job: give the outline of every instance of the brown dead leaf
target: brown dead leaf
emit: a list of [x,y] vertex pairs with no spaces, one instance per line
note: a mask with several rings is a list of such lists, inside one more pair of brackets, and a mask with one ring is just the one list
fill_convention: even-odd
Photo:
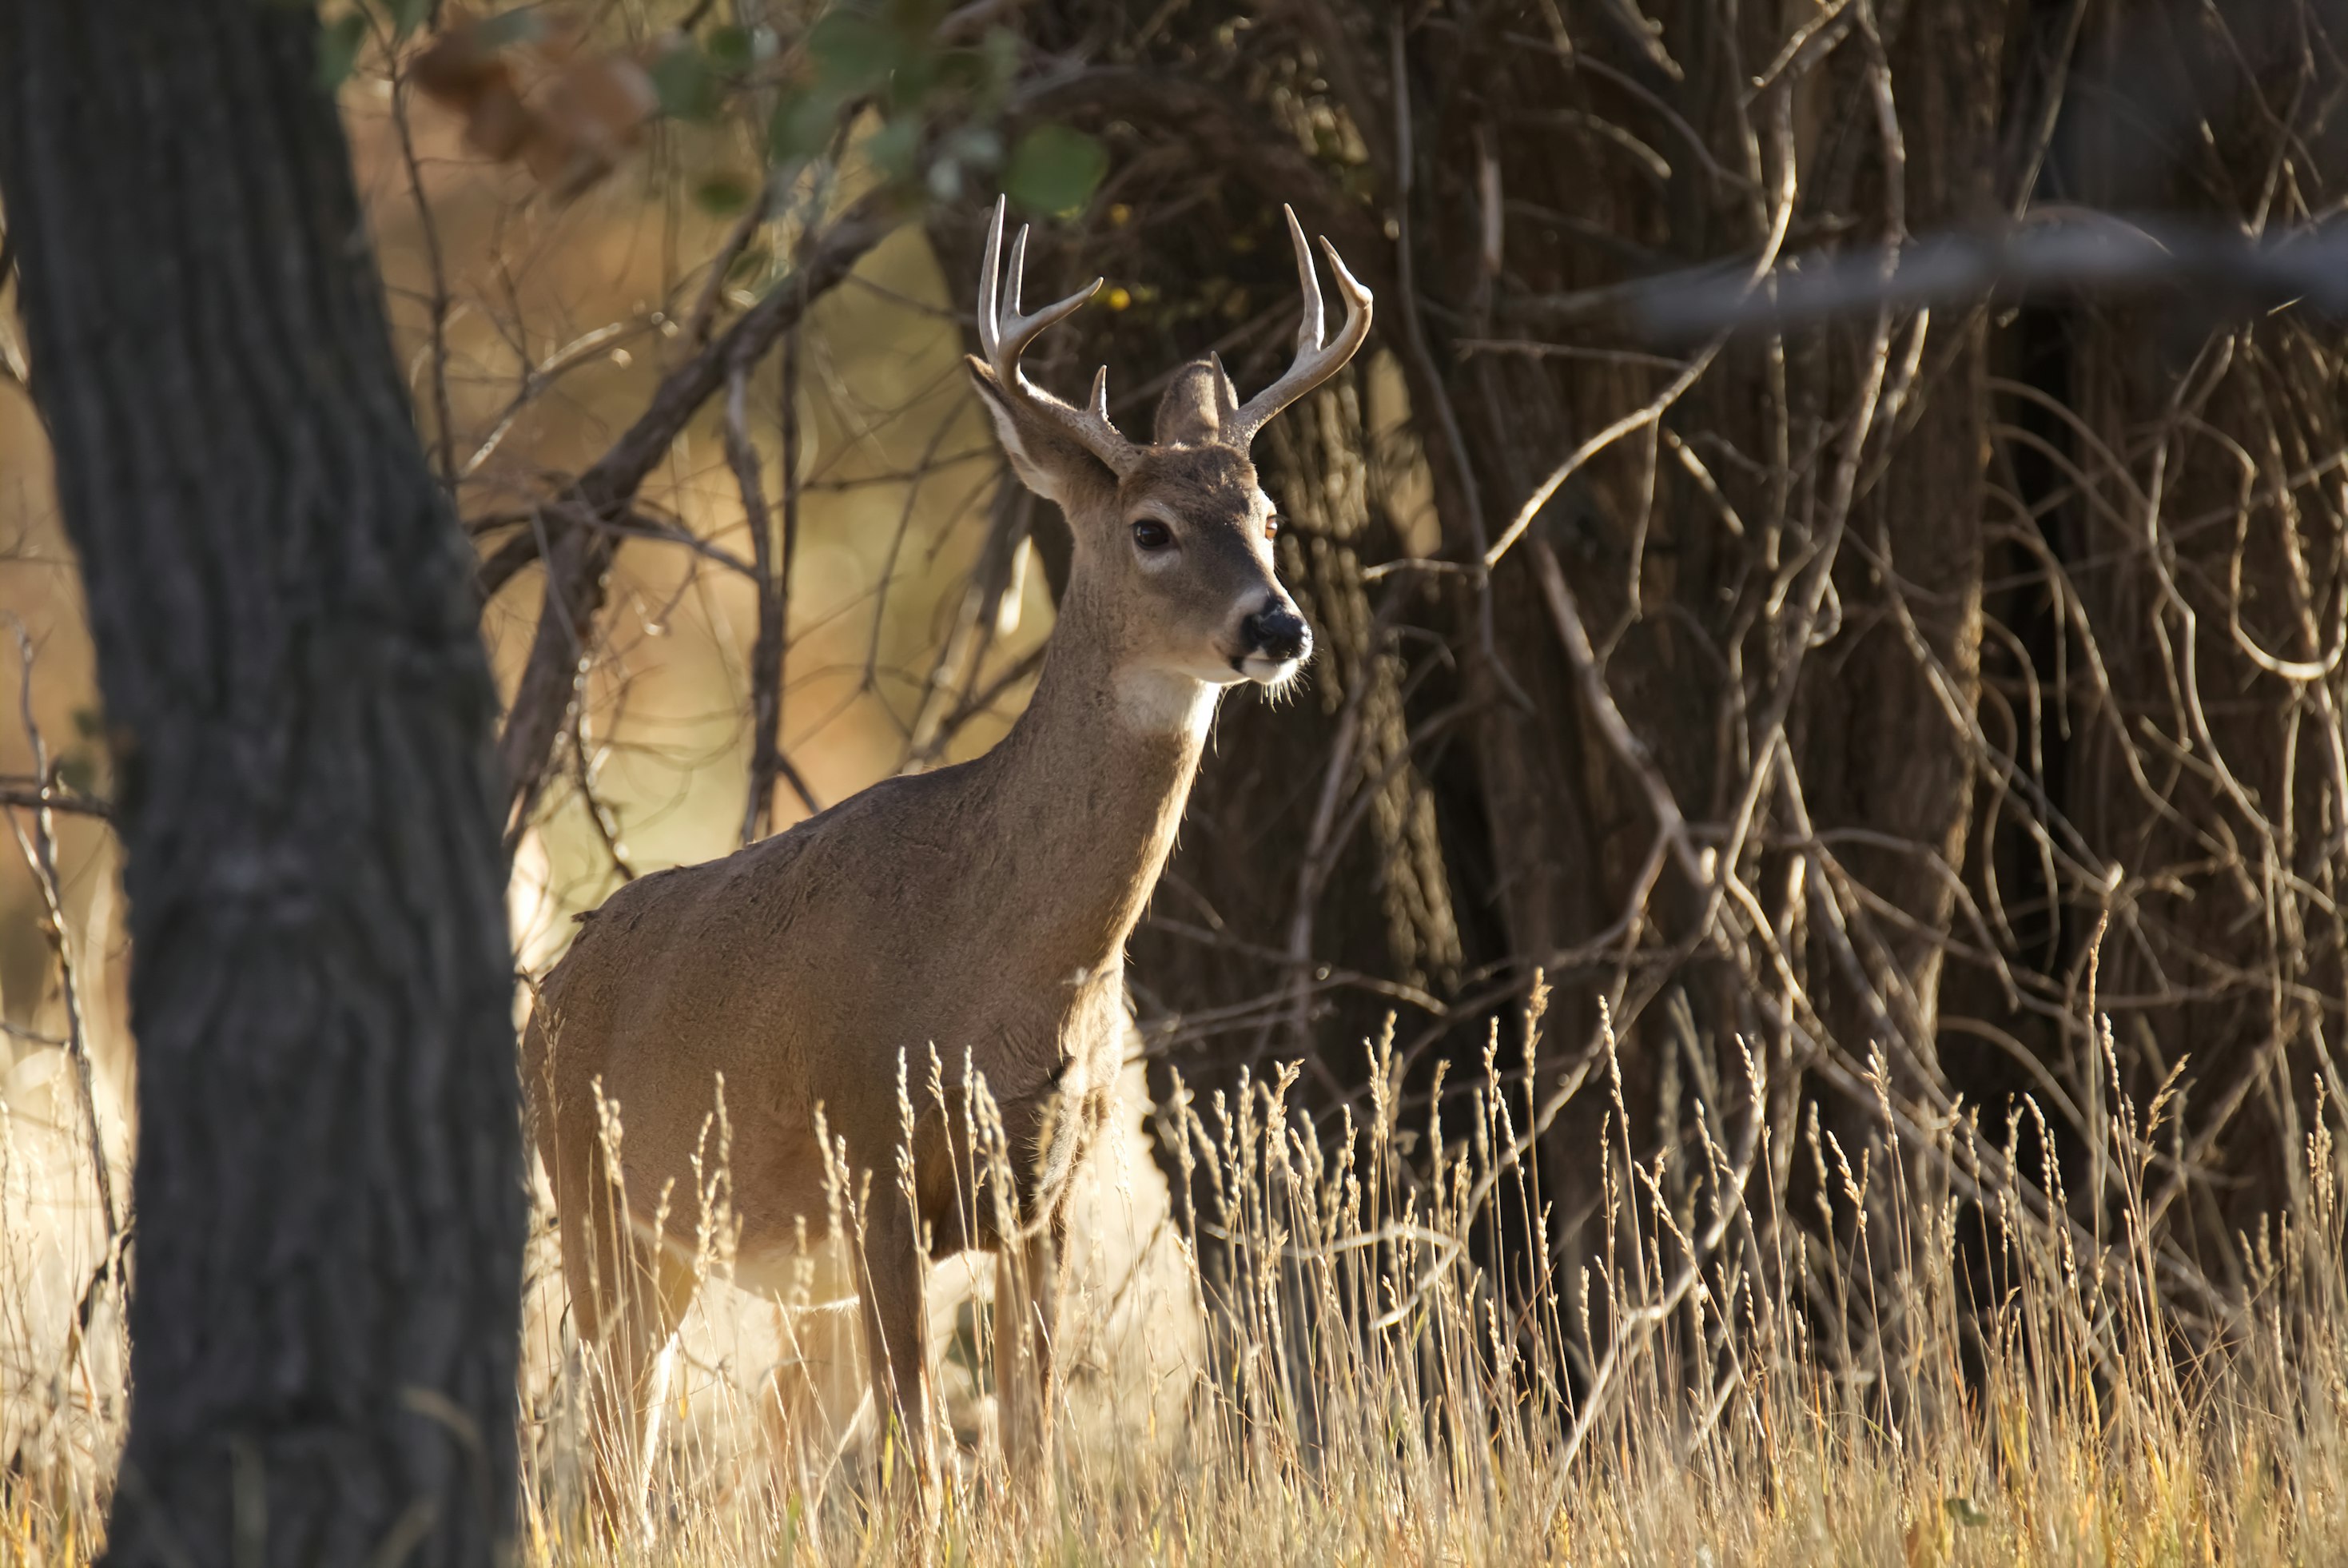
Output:
[[527,141],[534,114],[523,101],[512,64],[485,40],[480,25],[468,14],[452,8],[448,24],[409,66],[410,79],[429,98],[465,118],[467,141],[492,160],[502,161],[517,156]]
[[626,53],[584,53],[585,28],[574,15],[550,6],[537,13],[525,46],[461,7],[450,6],[440,32],[409,66],[410,78],[428,98],[463,118],[467,143],[496,162],[520,160],[555,199],[568,201],[609,174],[641,140],[646,125],[658,109],[658,94],[643,63]]
[[641,63],[623,55],[578,57],[554,74],[548,83],[525,155],[533,174],[559,199],[573,197],[609,173],[637,145],[660,104],[652,79]]

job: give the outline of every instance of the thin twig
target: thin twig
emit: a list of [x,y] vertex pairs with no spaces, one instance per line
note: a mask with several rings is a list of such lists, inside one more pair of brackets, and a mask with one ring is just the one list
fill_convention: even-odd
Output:
[[12,614],[8,617],[20,655],[19,710],[42,788],[29,812],[33,826],[29,838],[13,810],[9,820],[43,900],[46,931],[58,970],[67,1026],[66,1048],[74,1068],[80,1109],[86,1124],[89,1154],[104,1221],[107,1254],[114,1258],[121,1226],[96,1100],[94,1071],[80,1001],[78,978],[68,943],[55,851],[54,823],[47,797],[55,772],[33,708],[34,645],[25,624]]
[[448,388],[447,326],[452,302],[436,219],[425,186],[412,133],[409,112],[408,80],[392,40],[386,36],[372,10],[364,8],[391,64],[391,118],[395,127],[431,280],[431,293],[427,304],[430,369],[429,384],[435,422],[434,450],[441,484],[453,491],[458,476],[455,450],[455,427]]

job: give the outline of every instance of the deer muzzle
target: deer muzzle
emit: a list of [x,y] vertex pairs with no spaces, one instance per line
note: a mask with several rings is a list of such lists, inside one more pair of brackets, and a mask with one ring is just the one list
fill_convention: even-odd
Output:
[[1285,604],[1276,603],[1247,616],[1241,624],[1242,655],[1237,662],[1241,674],[1262,684],[1275,685],[1287,680],[1311,656],[1312,644],[1311,629],[1302,616]]

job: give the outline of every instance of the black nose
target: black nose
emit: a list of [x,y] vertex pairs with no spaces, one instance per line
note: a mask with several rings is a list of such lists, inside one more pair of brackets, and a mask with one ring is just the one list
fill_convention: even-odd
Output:
[[1275,607],[1249,615],[1241,628],[1249,650],[1281,661],[1302,660],[1311,649],[1311,634],[1305,620],[1289,609]]

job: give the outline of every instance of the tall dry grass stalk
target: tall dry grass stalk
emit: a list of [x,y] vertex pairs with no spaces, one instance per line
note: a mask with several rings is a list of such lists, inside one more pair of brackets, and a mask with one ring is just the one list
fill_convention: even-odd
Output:
[[[1391,1043],[1374,1044],[1373,1090],[1362,1117],[1316,1138],[1290,1111],[1291,1072],[1231,1099],[1160,1107],[1214,1212],[1174,1215],[1135,1138],[1098,1157],[1081,1198],[1053,1486],[1039,1495],[1007,1480],[992,1433],[993,1323],[975,1274],[940,1280],[942,1404],[958,1442],[932,1518],[910,1502],[892,1445],[856,1407],[853,1318],[837,1301],[837,1264],[811,1256],[793,1309],[711,1289],[671,1355],[649,1542],[597,1540],[583,1525],[578,1392],[592,1347],[572,1343],[543,1223],[528,1314],[526,1563],[894,1562],[1863,1563],[2321,1563],[2348,1561],[2348,1288],[2342,1238],[2348,1187],[2334,1103],[2305,1146],[2303,1206],[2243,1243],[2256,1266],[2215,1300],[2165,1277],[2147,1177],[2167,1161],[2168,1097],[2137,1106],[2113,1083],[2104,1150],[2125,1195],[2106,1228],[2045,1222],[2026,1181],[2065,1212],[2063,1173],[2027,1101],[1991,1127],[1959,1115],[1923,1130],[1884,1113],[1866,1148],[1850,1150],[1810,1117],[1789,1140],[1772,1130],[1767,1066],[1751,1057],[1735,1093],[1687,1106],[1694,1140],[1645,1165],[1629,1162],[1610,1037],[1569,1068],[1488,1051],[1481,1081],[1453,1088],[1447,1127],[1406,1125]],[[17,1140],[3,1144],[7,1471],[0,1480],[0,1535],[8,1562],[67,1567],[95,1553],[121,1400],[118,1328],[74,1326],[74,1300],[39,1266],[42,1181],[70,1185],[68,1166],[29,1162]],[[1525,1131],[1570,1092],[1613,1095],[1608,1138],[1586,1156],[1607,1171],[1604,1253],[1586,1277],[1559,1278],[1540,1262],[1540,1195]],[[1988,1165],[2013,1173],[1982,1202],[1958,1198],[1945,1173]],[[723,1224],[701,1226],[701,1266],[721,1282],[728,1263]],[[1229,1265],[1202,1270],[1189,1233],[1228,1248]]]

